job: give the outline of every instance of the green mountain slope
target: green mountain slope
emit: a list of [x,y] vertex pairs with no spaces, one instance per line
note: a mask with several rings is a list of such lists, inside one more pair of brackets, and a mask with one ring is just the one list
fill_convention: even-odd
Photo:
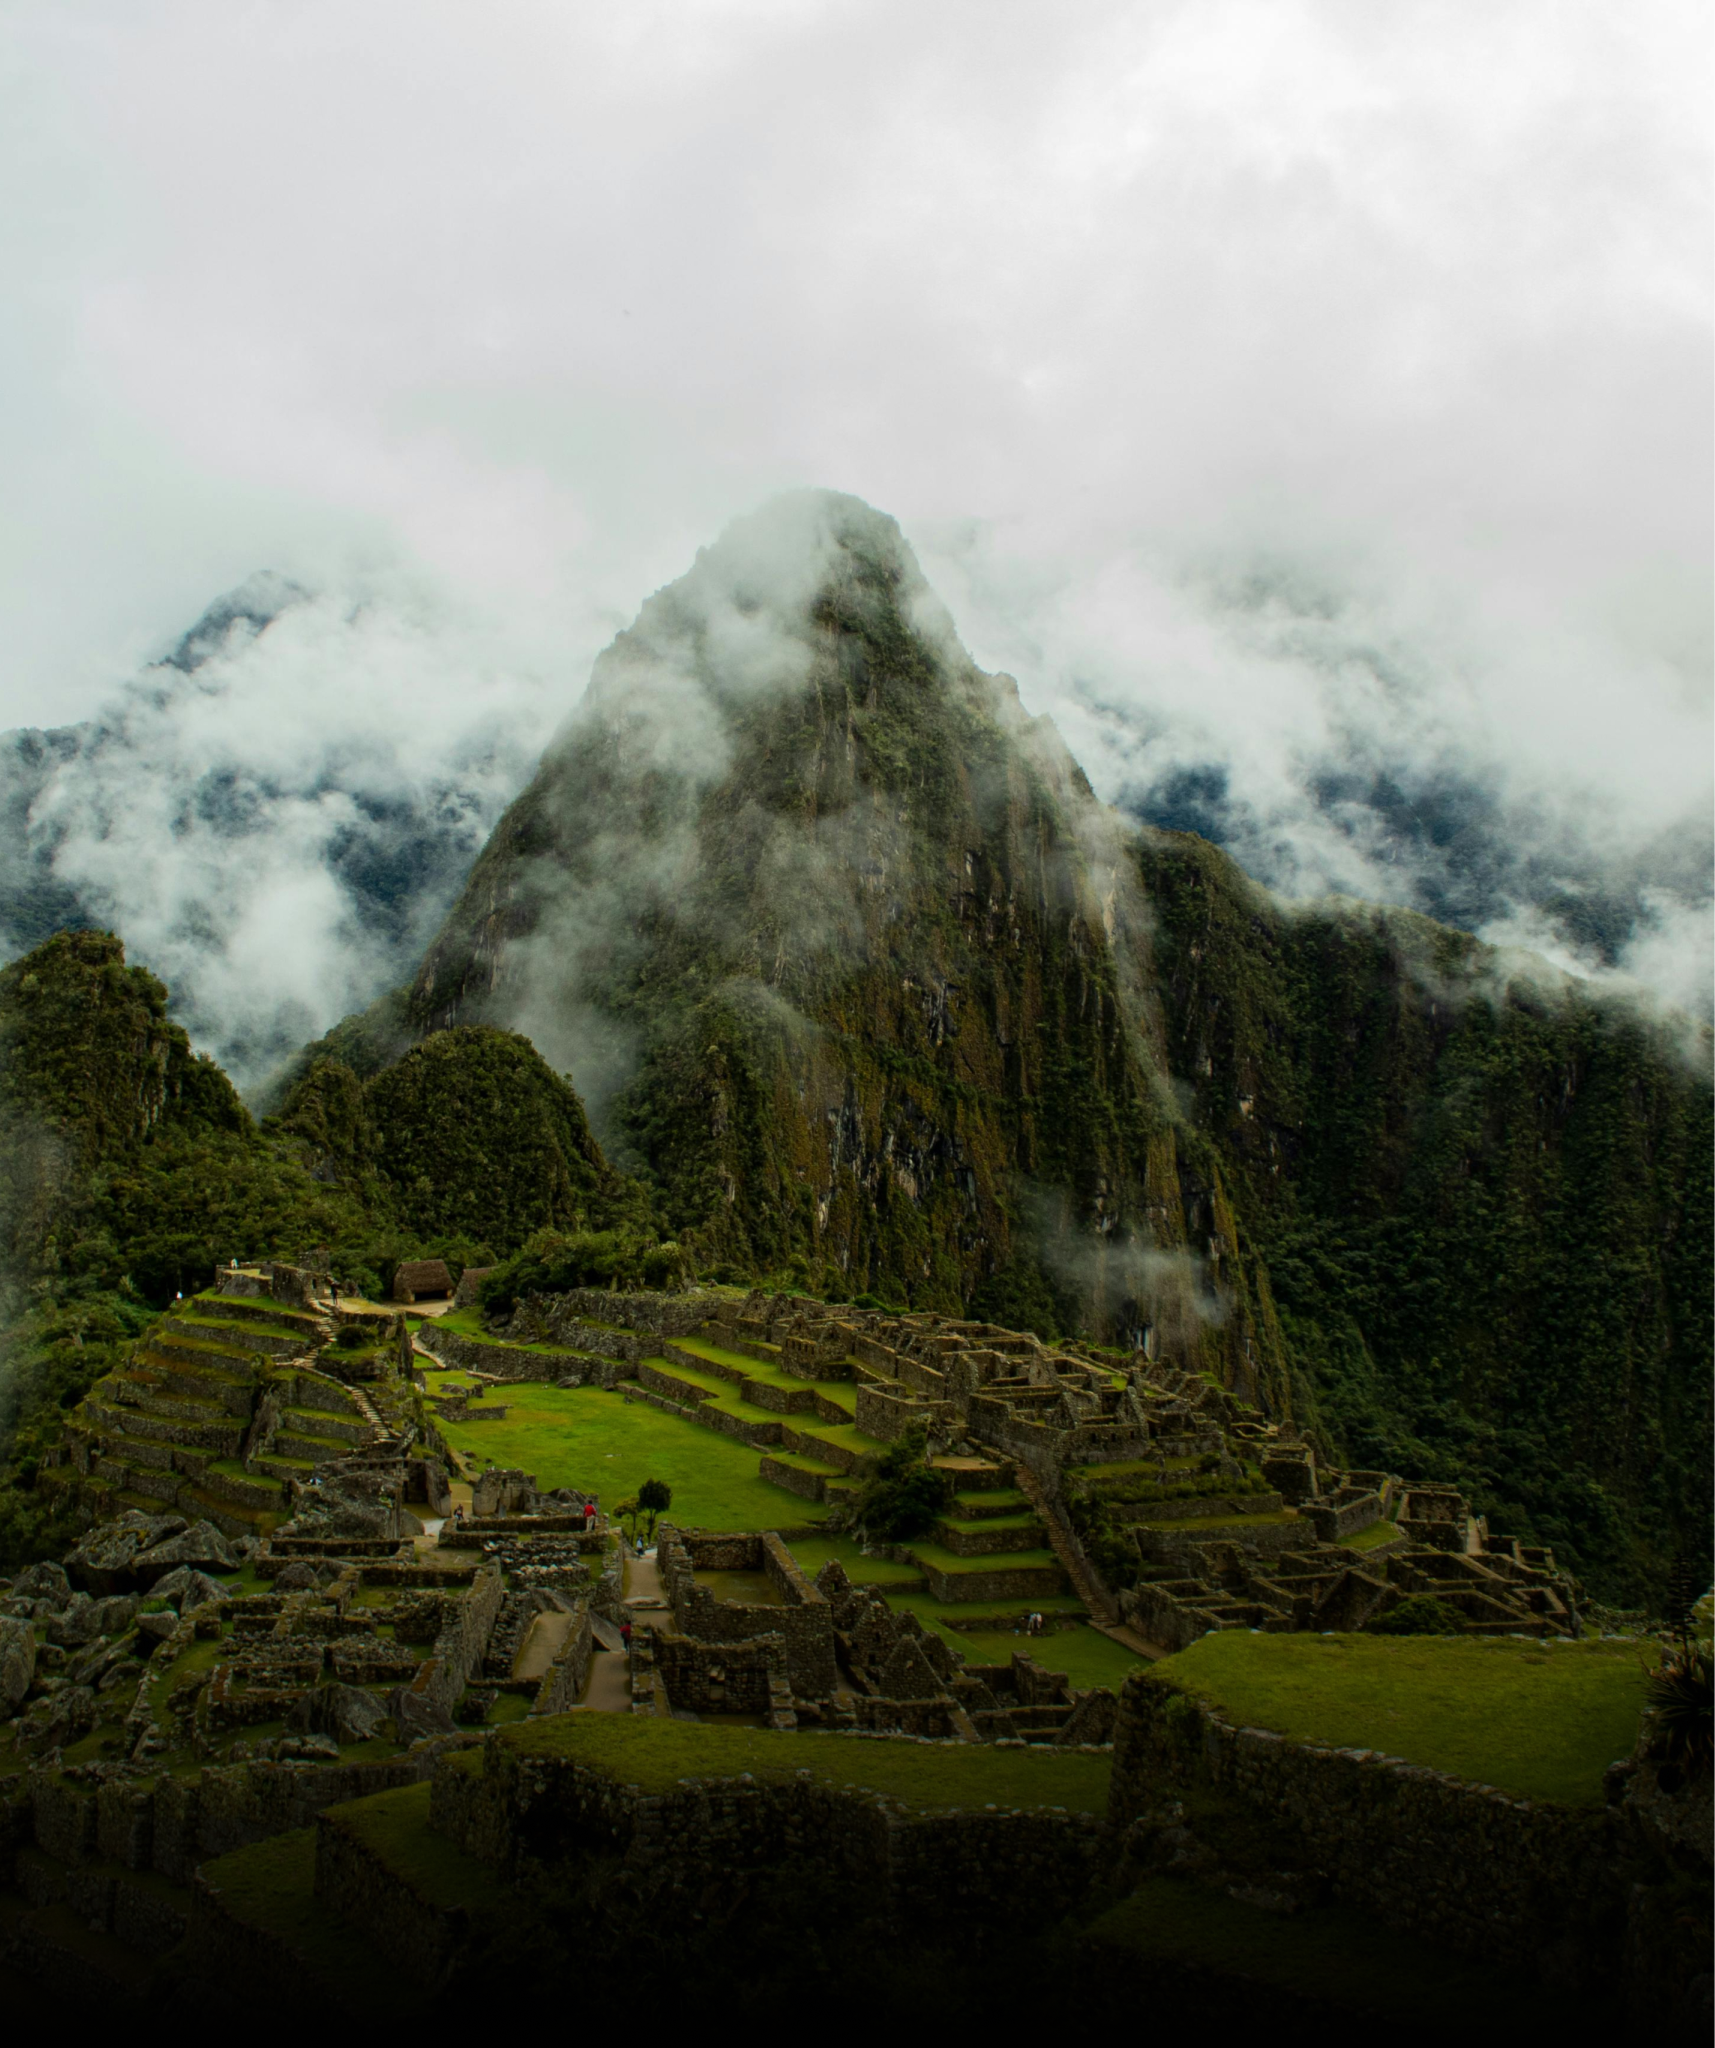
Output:
[[958,648],[893,524],[849,499],[789,502],[733,531],[601,658],[584,705],[497,830],[410,993],[420,1029],[480,1018],[525,1030],[599,1100],[606,1138],[650,1175],[672,1224],[716,1267],[793,1275],[819,1293],[884,1295],[956,1314],[969,1305],[1039,1324],[1090,1310],[1118,1334],[1171,1315],[1195,1324],[1186,1275],[1141,1260],[1138,1246],[1180,1247],[1175,1108],[1147,990],[1147,917],[1124,837],[1046,722],[1027,718],[1008,679],[983,675]]
[[1457,1477],[1507,1527],[1551,1540],[1589,1568],[1610,1555],[1616,1590],[1657,1577],[1669,1554],[1707,1541],[1707,1086],[1670,1035],[1582,992],[1509,979],[1488,948],[1415,917],[1348,906],[1289,917],[1201,841],[1135,831],[1097,802],[1055,733],[964,655],[893,524],[850,499],[806,495],[739,524],[598,661],[587,697],[495,833],[406,999],[417,1031],[482,1020],[523,1030],[585,1089],[605,1140],[643,1173],[704,1271],[769,1274],[837,1299],[868,1292],[923,1308],[1139,1339],[1319,1428],[1347,1457]]
[[1711,1111],[1706,1045],[1573,984],[1511,977],[1488,947],[1411,915],[1346,906],[1286,915],[1223,856],[1200,840],[1163,833],[1139,844],[1140,873],[1156,914],[1156,955],[1171,1061],[1195,1088],[1193,1113],[1263,1254],[1292,1358],[1315,1390],[1315,1417],[1348,1461],[1456,1480],[1504,1530],[1551,1544],[1617,1591],[1649,1585],[1676,1551],[1704,1555],[1709,1509]]
[[[525,1040],[483,1028],[434,1036],[366,1085],[341,1064],[321,1060],[300,1080],[281,1116],[257,1127],[218,1066],[197,1054],[167,1015],[167,991],[104,932],[61,934],[0,973],[0,1449],[27,1490],[38,1450],[57,1433],[60,1418],[174,1294],[206,1286],[217,1263],[230,1257],[325,1262],[351,1285],[378,1292],[399,1259],[426,1254],[473,1262],[511,1254],[539,1231],[627,1226],[646,1243],[651,1214],[645,1193],[608,1167],[575,1094]],[[33,1526],[29,1501],[0,1489],[0,1552],[20,1553]]]

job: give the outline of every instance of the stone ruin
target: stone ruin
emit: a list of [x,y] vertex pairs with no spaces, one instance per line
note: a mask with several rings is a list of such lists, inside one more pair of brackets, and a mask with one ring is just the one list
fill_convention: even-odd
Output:
[[[1579,1593],[1548,1549],[1493,1534],[1457,1491],[1388,1473],[1329,1469],[1289,1421],[1273,1419],[1208,1378],[1161,1361],[930,1314],[901,1316],[757,1294],[743,1300],[693,1291],[675,1297],[578,1292],[522,1305],[514,1334],[602,1344],[601,1380],[756,1445],[763,1478],[837,1509],[855,1496],[871,1456],[852,1437],[883,1447],[919,1426],[937,1462],[994,1489],[1016,1484],[1036,1519],[966,1507],[936,1526],[934,1544],[969,1564],[921,1563],[927,1588],[938,1600],[1038,1599],[1071,1585],[1099,1622],[1126,1627],[1154,1649],[1175,1649],[1212,1628],[1362,1629],[1380,1622],[1410,1594],[1432,1593],[1473,1633],[1577,1634]],[[687,1372],[731,1380],[746,1406],[780,1418],[742,1421],[721,1409]],[[983,1573],[984,1553],[1045,1543],[1053,1555],[1031,1570]],[[1079,1532],[1092,1510],[1110,1526],[1099,1566]],[[736,1366],[685,1348],[690,1337],[717,1344]],[[765,1369],[746,1377],[744,1358]]]
[[[658,1532],[657,1563],[672,1622],[633,1638],[633,1711],[694,1717],[757,1716],[774,1728],[821,1727],[969,1742],[1017,1740],[1098,1745],[1111,1739],[1114,1695],[1105,1689],[1079,1691],[1021,1651],[1006,1665],[974,1665],[908,1609],[894,1609],[871,1588],[855,1586],[837,1559],[825,1564],[812,1584],[778,1535],[681,1530],[664,1524]],[[721,1599],[696,1580],[698,1570],[758,1572],[776,1593],[775,1601]]]

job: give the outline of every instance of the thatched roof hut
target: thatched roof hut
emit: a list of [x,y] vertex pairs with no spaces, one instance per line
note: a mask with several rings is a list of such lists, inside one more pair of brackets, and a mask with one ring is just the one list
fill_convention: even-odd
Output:
[[444,1260],[403,1261],[395,1272],[391,1297],[396,1301],[409,1304],[421,1299],[446,1297],[453,1292],[453,1281]]

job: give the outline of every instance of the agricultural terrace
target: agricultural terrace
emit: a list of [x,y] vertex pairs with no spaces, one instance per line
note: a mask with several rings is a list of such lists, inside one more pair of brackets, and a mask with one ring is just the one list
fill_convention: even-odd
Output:
[[[934,1598],[919,1565],[866,1554],[852,1538],[820,1529],[828,1510],[759,1476],[757,1450],[737,1439],[614,1390],[522,1381],[491,1389],[489,1400],[507,1410],[504,1420],[475,1422],[440,1417],[437,1424],[449,1445],[473,1466],[491,1461],[532,1472],[543,1489],[570,1486],[596,1493],[606,1506],[634,1494],[646,1478],[661,1478],[674,1489],[670,1519],[683,1527],[783,1531],[796,1559],[811,1578],[831,1559],[837,1559],[854,1583],[872,1587],[895,1608],[908,1609],[974,1663],[1005,1662],[1022,1644],[1018,1621],[1025,1605],[1049,1619],[1049,1632],[1031,1639],[1031,1654],[1046,1668],[1064,1673],[1076,1687],[1119,1686],[1140,1661],[1132,1652],[1088,1624],[1083,1603],[1070,1593],[1034,1595],[1028,1602],[971,1603]],[[430,1369],[423,1375],[431,1397],[470,1384],[470,1374]],[[932,1544],[911,1546],[913,1554],[954,1570],[967,1562]],[[849,1428],[836,1432],[860,1452],[878,1452],[883,1446]],[[978,1509],[1004,1508],[1013,1500],[970,1495]],[[853,1399],[849,1386],[825,1383],[823,1390]],[[1024,1558],[1037,1565],[1050,1555],[1034,1548]]]
[[1635,1645],[1628,1642],[1422,1636],[1316,1635],[1232,1631],[1209,1635],[1153,1668],[1236,1725],[1266,1728],[1300,1740],[1379,1751],[1522,1797],[1584,1807],[1601,1803],[1603,1771],[1633,1749],[1643,1702],[1644,1672]]

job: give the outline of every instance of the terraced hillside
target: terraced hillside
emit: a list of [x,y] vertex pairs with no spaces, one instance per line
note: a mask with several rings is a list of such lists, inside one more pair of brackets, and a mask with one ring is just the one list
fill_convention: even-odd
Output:
[[74,1493],[82,1509],[99,1518],[130,1508],[156,1514],[173,1510],[212,1522],[229,1535],[265,1534],[291,1513],[288,1482],[309,1480],[317,1463],[349,1454],[385,1434],[380,1418],[364,1393],[324,1369],[330,1359],[349,1371],[360,1354],[333,1347],[335,1320],[266,1300],[230,1296],[211,1290],[186,1301],[160,1320],[122,1366],[99,1381],[67,1422],[61,1463],[43,1478]]

